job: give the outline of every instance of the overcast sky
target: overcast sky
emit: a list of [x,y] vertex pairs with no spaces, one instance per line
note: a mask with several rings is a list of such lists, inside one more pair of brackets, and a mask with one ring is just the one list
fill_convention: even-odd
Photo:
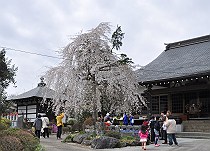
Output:
[[157,57],[165,48],[164,44],[206,35],[210,33],[210,0],[120,0],[0,0],[0,46],[13,49],[6,49],[6,55],[18,68],[16,79],[17,82],[16,87],[10,86],[7,90],[8,94],[20,94],[36,87],[40,81],[40,77],[47,70],[49,66],[56,66],[61,60],[53,58],[29,54],[17,51],[18,50],[58,57],[57,51],[66,46],[70,42],[70,36],[76,34],[82,30],[85,32],[90,29],[95,28],[100,22],[110,22],[114,30],[117,25],[121,25],[122,29],[125,34],[123,41],[122,53],[126,53],[129,57],[133,59],[134,63],[143,66],[147,64]]

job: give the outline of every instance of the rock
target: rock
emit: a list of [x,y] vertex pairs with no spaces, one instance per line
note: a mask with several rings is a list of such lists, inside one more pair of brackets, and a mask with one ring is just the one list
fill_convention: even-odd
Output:
[[102,136],[102,137],[94,139],[91,144],[91,147],[95,149],[99,149],[112,148],[118,147],[120,143],[119,139],[114,138],[112,137]]
[[92,141],[90,140],[84,139],[81,144],[83,145],[90,146]]
[[78,134],[80,135],[76,135],[73,139],[73,143],[74,142],[81,144],[83,140],[87,138],[89,135],[87,134]]

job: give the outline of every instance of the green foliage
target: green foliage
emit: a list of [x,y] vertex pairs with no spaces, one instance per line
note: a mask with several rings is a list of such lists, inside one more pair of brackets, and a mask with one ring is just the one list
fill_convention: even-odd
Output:
[[126,54],[120,54],[120,60],[119,58],[118,62],[120,65],[133,64],[134,63],[131,58],[128,58]]
[[11,65],[11,60],[7,61],[5,57],[6,53],[6,52],[4,49],[0,51],[0,68],[1,66],[0,71],[0,84],[4,89],[8,87],[11,82],[15,84],[15,80],[14,77],[16,74],[14,73],[18,70],[17,69],[14,65]]
[[5,57],[6,52],[5,51],[4,49],[0,51],[0,118],[1,118],[2,113],[6,112],[9,108],[11,106],[11,102],[6,100],[6,94],[4,90],[5,89],[9,86],[10,83],[14,83],[15,85],[15,81],[14,77],[17,70],[17,69],[13,64],[11,67],[11,60],[7,61]]
[[120,139],[121,137],[121,136],[120,132],[113,131],[109,131],[105,133],[105,136],[113,137],[117,139]]
[[77,119],[78,122],[83,123],[84,123],[84,121],[89,117],[93,115],[89,112],[91,111],[85,110],[82,111],[82,112],[78,114]]
[[0,121],[0,130],[4,130],[8,129],[11,125],[11,121],[10,120],[5,118],[1,118]]
[[73,125],[77,122],[76,119],[70,118],[67,123],[69,125]]
[[119,50],[123,43],[122,42],[123,37],[124,39],[124,34],[126,34],[122,32],[121,27],[122,26],[117,26],[117,27],[116,31],[112,34],[112,38],[111,39],[113,47],[112,49],[116,48],[114,49]]
[[75,134],[71,134],[67,136],[63,141],[64,142],[73,142],[73,137],[74,139]]
[[80,131],[79,134],[85,134],[85,132],[84,131]]
[[32,151],[36,150],[37,146],[38,148],[39,143],[39,139],[35,137],[31,134],[28,132],[24,130],[19,129],[9,128],[9,129],[1,131],[0,132],[0,136],[1,138],[7,136],[9,136],[14,137],[20,141],[23,146],[24,151]]
[[43,148],[44,147],[39,144],[35,150],[36,151],[45,151],[45,149]]
[[83,128],[83,124],[86,119],[91,116],[93,115],[87,110],[84,110],[78,114],[76,118],[76,120],[74,120],[74,124],[72,126],[72,131],[81,131]]
[[122,142],[129,143],[129,144],[133,142],[134,141],[136,141],[136,138],[132,136],[124,136],[119,140]]

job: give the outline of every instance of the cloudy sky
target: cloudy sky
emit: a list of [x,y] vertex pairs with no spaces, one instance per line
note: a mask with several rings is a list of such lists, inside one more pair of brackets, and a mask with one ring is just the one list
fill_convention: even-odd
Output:
[[18,68],[16,79],[17,83],[17,87],[11,86],[7,89],[8,94],[20,94],[36,87],[40,80],[40,76],[51,66],[56,66],[61,60],[54,58],[20,52],[23,51],[45,55],[59,57],[57,52],[64,47],[70,42],[70,37],[81,31],[86,31],[95,27],[102,22],[110,22],[114,30],[117,25],[121,25],[126,37],[123,40],[123,46],[121,52],[126,54],[133,59],[134,63],[143,66],[147,64],[157,57],[165,48],[164,44],[197,37],[210,34],[210,1],[206,0],[118,0],[0,0],[0,48],[6,47],[6,55]]

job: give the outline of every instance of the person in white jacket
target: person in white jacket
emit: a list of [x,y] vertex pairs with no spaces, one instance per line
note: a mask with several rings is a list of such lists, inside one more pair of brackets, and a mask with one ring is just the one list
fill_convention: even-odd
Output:
[[171,116],[169,116],[167,122],[166,120],[165,124],[167,128],[167,132],[169,144],[171,146],[173,143],[174,141],[174,144],[178,146],[178,142],[177,142],[175,134],[176,132],[176,123],[175,119]]
[[42,135],[45,139],[45,137],[49,138],[49,118],[45,115],[43,115],[42,120],[42,127],[43,131]]

